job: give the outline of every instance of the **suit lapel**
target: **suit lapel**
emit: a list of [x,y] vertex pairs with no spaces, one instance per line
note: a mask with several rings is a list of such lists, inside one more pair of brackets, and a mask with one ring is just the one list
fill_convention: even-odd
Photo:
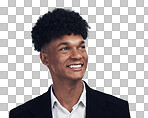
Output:
[[50,86],[49,90],[45,93],[35,102],[33,108],[32,106],[31,112],[35,117],[36,118],[52,118],[51,104],[51,100],[50,93],[51,86]]
[[[87,85],[85,81],[84,81],[86,88],[86,118],[110,118],[110,114],[106,112],[103,111],[103,108],[106,104],[104,100],[104,99],[100,93],[100,97],[98,92],[92,89]],[[40,96],[39,100],[38,97],[36,103],[35,101],[33,107],[31,109],[31,113],[34,117],[35,118],[52,118],[51,103],[51,97],[50,93],[51,85],[49,89],[49,90],[41,96]]]
[[87,82],[84,82],[86,87],[86,118],[110,118],[110,114],[104,111],[103,112],[103,108],[106,104],[104,100],[101,95],[99,97],[99,92],[92,89],[85,83]]

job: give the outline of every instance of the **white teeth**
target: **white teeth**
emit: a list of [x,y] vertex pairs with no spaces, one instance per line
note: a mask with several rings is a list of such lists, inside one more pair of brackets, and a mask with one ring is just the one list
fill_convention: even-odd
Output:
[[73,68],[78,68],[82,66],[80,65],[71,65],[68,67]]

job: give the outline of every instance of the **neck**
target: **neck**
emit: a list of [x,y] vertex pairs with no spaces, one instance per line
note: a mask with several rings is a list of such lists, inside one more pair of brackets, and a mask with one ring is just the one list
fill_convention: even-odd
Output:
[[53,87],[54,93],[56,97],[57,98],[61,105],[71,112],[72,111],[72,107],[78,102],[83,90],[83,84],[82,80],[79,80],[75,81],[62,81],[56,82],[58,81],[54,82],[53,80]]

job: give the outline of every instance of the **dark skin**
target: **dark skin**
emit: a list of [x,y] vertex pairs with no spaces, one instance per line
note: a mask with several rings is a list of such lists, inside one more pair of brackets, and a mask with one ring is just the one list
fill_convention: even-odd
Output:
[[[81,35],[76,35],[73,34],[69,35],[65,35],[62,37],[54,40],[45,46],[40,54],[40,56],[42,63],[46,65],[49,69],[52,77],[54,93],[56,97],[62,106],[64,107],[70,112],[72,111],[72,107],[77,103],[80,97],[83,90],[83,86],[82,79],[86,70],[88,61],[88,57],[87,53],[85,49],[85,45],[84,40]],[[79,67],[72,67],[69,65],[79,65]]]

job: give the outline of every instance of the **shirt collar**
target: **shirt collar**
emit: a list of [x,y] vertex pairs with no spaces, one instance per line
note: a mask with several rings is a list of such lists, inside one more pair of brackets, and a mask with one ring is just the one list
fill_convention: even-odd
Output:
[[[84,81],[83,84],[83,91],[77,104],[82,103],[86,108],[86,89]],[[51,103],[53,109],[55,103],[56,103],[60,104],[53,92],[53,84],[51,87],[51,92],[50,90],[51,94]]]

